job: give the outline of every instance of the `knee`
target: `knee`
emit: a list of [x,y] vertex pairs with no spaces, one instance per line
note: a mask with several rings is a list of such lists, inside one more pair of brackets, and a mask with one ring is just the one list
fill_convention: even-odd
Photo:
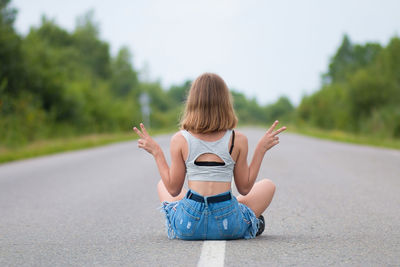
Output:
[[158,192],[159,191],[163,191],[163,190],[165,187],[162,181],[163,180],[160,180],[157,185]]
[[276,185],[271,180],[267,179],[265,179],[261,180],[261,181],[266,189],[267,187],[269,191],[270,190],[272,190],[270,191],[275,192],[276,188]]

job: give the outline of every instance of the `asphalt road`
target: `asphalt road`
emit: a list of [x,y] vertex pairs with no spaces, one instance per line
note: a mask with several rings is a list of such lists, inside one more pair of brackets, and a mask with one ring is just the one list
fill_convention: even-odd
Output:
[[[155,164],[150,155],[136,148],[136,142],[132,141],[97,148],[66,153],[0,165],[0,266],[90,266],[94,265],[161,266],[195,266],[199,263],[203,241],[192,241],[168,240],[165,231],[163,214],[158,210],[159,206],[156,187],[159,178]],[[261,167],[260,176],[274,181],[277,186],[277,192],[271,206],[264,214],[266,221],[266,230],[263,235],[253,240],[226,241],[224,260],[225,266],[281,266],[292,265],[315,266],[331,265],[374,266],[400,265],[400,151],[368,147],[320,140],[287,133],[280,136],[281,143],[267,154]],[[252,149],[263,132],[259,129],[241,129],[249,138],[249,144]],[[156,137],[167,154],[170,135]]]

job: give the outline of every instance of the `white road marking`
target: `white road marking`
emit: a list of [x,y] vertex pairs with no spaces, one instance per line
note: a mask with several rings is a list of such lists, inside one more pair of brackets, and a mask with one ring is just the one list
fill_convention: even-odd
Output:
[[225,250],[226,241],[204,241],[199,261],[197,266],[200,267],[217,267],[224,266]]

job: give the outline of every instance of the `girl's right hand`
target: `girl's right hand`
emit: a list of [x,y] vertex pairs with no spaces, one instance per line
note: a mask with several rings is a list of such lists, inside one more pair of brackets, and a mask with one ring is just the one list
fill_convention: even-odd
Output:
[[135,127],[133,127],[133,130],[138,134],[140,138],[138,141],[138,147],[143,149],[154,156],[160,151],[160,148],[157,142],[154,141],[148,133],[143,124],[144,123],[140,123],[141,131]]
[[267,151],[279,143],[279,138],[277,135],[283,131],[286,130],[286,127],[284,126],[275,131],[274,130],[278,123],[279,123],[277,119],[273,124],[267,131],[264,136],[260,139],[259,144],[260,145],[261,145],[265,153]]

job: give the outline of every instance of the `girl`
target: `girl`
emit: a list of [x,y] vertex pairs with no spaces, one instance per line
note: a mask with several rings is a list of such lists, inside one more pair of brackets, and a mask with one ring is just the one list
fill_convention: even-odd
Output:
[[[248,143],[246,136],[239,132],[232,130],[236,127],[237,121],[232,103],[232,97],[223,79],[216,74],[204,73],[194,81],[189,91],[184,113],[180,123],[181,131],[177,132],[171,139],[170,147],[171,159],[171,168],[167,163],[161,147],[150,137],[142,123],[140,125],[141,131],[134,126],[134,130],[139,136],[138,147],[144,149],[154,156],[161,178],[158,184],[158,193],[166,219],[168,237],[190,240],[197,239],[226,239],[253,238],[261,233],[264,229],[264,219],[262,215],[272,200],[275,190],[275,186],[272,181],[265,179],[255,183],[265,153],[279,142],[278,134],[286,129],[286,126],[274,131],[278,123],[276,120],[271,127],[259,141],[250,164],[247,163]],[[232,176],[240,196],[236,197],[232,195],[231,189]],[[188,190],[182,188],[186,177],[188,181]]]

